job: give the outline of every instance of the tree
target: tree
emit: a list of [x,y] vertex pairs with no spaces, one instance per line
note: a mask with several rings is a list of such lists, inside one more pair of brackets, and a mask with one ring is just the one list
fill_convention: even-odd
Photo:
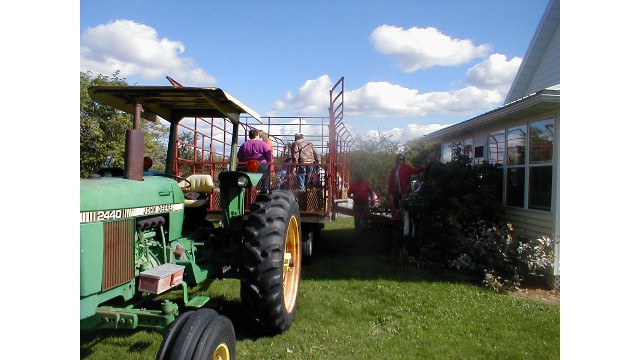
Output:
[[350,158],[350,171],[352,180],[356,173],[360,172],[382,199],[386,193],[389,171],[393,167],[395,160],[395,155],[399,150],[399,143],[392,140],[392,135],[385,135],[379,131],[372,136],[368,136],[360,135],[356,137],[355,149],[351,151]]
[[[112,156],[114,160],[111,166],[120,167],[124,166],[126,130],[132,128],[133,120],[131,115],[93,101],[88,94],[89,86],[108,85],[124,86],[128,85],[125,79],[119,77],[119,71],[115,71],[111,79],[101,74],[94,77],[88,72],[80,72],[80,177],[85,177],[103,167],[107,156]],[[141,125],[145,135],[146,154],[154,160],[154,168],[161,169],[166,161],[166,155],[168,127],[158,121],[154,122],[142,121]]]
[[107,156],[114,156],[114,165],[122,167],[124,163],[124,140],[126,131],[131,125],[131,121],[129,116],[112,108],[95,103],[88,94],[88,88],[97,85],[127,85],[126,81],[118,77],[119,72],[115,72],[110,79],[102,75],[91,77],[90,73],[80,72],[80,171],[81,177],[86,177],[104,165]]
[[169,128],[159,120],[154,122],[146,121],[141,121],[141,125],[145,133],[145,154],[153,160],[153,165],[151,169],[163,171],[166,163],[167,150],[168,146],[168,136]]
[[404,150],[403,152],[410,163],[415,164],[427,164],[429,159],[433,160],[437,159],[437,155],[439,148],[439,144],[437,143],[427,141],[424,136],[407,141],[404,145]]

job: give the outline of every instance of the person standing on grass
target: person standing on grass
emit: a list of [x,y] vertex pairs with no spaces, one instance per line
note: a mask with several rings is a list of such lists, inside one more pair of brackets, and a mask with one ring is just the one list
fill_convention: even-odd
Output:
[[424,169],[424,167],[420,167],[416,168],[406,164],[404,155],[400,154],[397,154],[396,159],[396,163],[389,176],[388,187],[388,195],[390,198],[391,214],[391,218],[395,220],[400,217],[397,212],[401,210],[401,201],[406,200],[410,191],[411,186],[410,181],[411,175],[421,173]]
[[[374,193],[370,185],[363,177],[361,173],[357,173],[355,176],[355,181],[351,183],[347,191],[348,197],[353,199],[353,210],[363,214],[368,214],[369,208],[369,199],[374,197]],[[354,216],[354,225],[356,232],[362,232],[366,227],[367,222],[366,217],[356,213]]]

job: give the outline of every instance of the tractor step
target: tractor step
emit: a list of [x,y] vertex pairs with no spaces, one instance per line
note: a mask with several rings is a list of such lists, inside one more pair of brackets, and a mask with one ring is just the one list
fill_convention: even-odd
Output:
[[182,281],[183,294],[183,298],[185,306],[188,307],[200,308],[201,307],[210,300],[210,297],[206,296],[195,296],[191,299],[188,298],[188,288],[186,283]]
[[210,297],[204,296],[196,296],[191,299],[185,303],[185,306],[188,307],[199,308],[201,307],[210,300]]

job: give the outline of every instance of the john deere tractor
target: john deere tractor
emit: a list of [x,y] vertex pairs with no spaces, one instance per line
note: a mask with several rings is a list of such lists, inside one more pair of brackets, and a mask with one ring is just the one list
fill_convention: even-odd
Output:
[[[229,319],[206,306],[209,298],[205,296],[189,296],[188,289],[209,279],[239,278],[241,303],[249,323],[262,333],[275,334],[288,330],[296,313],[301,264],[300,211],[294,197],[287,191],[259,192],[249,210],[245,209],[246,194],[262,178],[255,163],[242,164],[246,171],[238,171],[237,153],[241,113],[260,119],[255,112],[218,88],[146,86],[98,86],[89,89],[90,97],[100,106],[109,106],[132,115],[133,127],[126,132],[126,152],[122,176],[103,176],[95,174],[81,181],[80,228],[80,320],[82,330],[150,328],[164,331],[163,341],[157,353],[157,359],[235,359],[235,331]],[[178,146],[178,122],[195,117],[221,118],[229,122],[233,128],[228,158],[228,169],[219,173],[215,182],[211,175],[196,174],[186,177],[176,175],[172,162]],[[168,122],[170,127],[167,162],[164,173],[151,176],[144,175],[144,134],[140,126],[140,121],[155,120],[159,117]],[[215,225],[206,218],[206,207],[214,191],[223,209],[223,219]],[[158,301],[172,291],[182,292],[182,296]]]

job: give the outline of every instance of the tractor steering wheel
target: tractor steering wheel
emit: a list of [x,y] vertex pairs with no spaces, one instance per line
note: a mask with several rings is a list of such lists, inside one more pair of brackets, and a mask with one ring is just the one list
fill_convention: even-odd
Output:
[[187,178],[180,176],[172,174],[167,174],[161,173],[163,174],[156,174],[156,176],[161,176],[173,178],[179,181],[184,181],[188,184],[187,185],[186,187],[182,187],[183,189],[191,187],[191,183]]

